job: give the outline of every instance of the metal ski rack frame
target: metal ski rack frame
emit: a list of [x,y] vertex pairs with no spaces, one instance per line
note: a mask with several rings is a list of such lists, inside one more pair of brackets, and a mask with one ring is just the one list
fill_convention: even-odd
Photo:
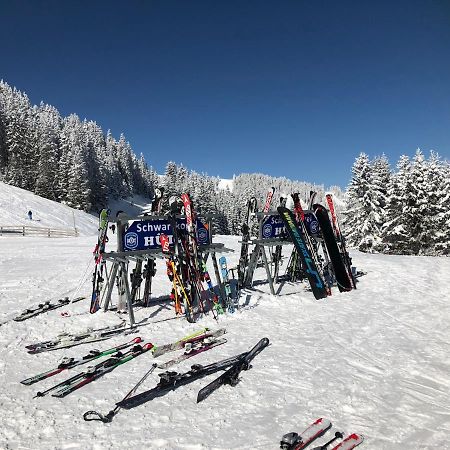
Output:
[[[124,247],[124,242],[130,229],[138,223],[145,224],[145,222],[158,223],[168,229],[170,228],[170,217],[166,215],[126,216],[122,215],[109,221],[117,223],[117,251],[113,252],[106,252],[102,255],[104,260],[112,262],[112,268],[106,284],[102,299],[104,312],[108,310],[111,300],[112,291],[114,287],[115,279],[120,267],[125,294],[128,313],[131,327],[135,326],[135,321],[127,268],[128,262],[133,261],[149,259],[166,259],[158,242],[156,246],[156,235],[152,237],[153,248],[131,250]],[[198,249],[205,263],[210,254],[213,262],[216,280],[219,287],[221,299],[224,304],[226,300],[225,295],[225,290],[221,279],[217,261],[216,254],[229,253],[235,251],[226,247],[221,243],[212,243],[212,226],[211,219],[215,216],[206,216],[206,232],[207,241],[199,244]],[[137,232],[130,232],[129,235],[139,241],[139,237]],[[177,220],[185,220],[185,216],[181,215],[176,215]]]
[[[271,267],[273,264],[272,252],[270,252],[271,257],[269,259],[266,252],[267,247],[272,248],[277,246],[290,245],[293,243],[280,233],[278,237],[271,236],[273,233],[272,228],[284,228],[277,221],[278,214],[273,212],[266,213],[258,212],[256,215],[259,221],[258,239],[249,241],[249,245],[255,245],[249,259],[249,263],[246,269],[244,280],[244,287],[252,287],[253,283],[254,272],[258,265],[261,258],[265,268],[270,289],[272,295],[276,295],[275,289],[274,285],[279,281],[273,277]],[[265,220],[270,216],[269,220],[275,222],[270,227],[270,231]]]

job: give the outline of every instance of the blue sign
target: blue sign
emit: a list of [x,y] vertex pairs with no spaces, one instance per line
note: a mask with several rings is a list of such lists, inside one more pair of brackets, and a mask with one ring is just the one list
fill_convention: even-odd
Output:
[[261,227],[261,239],[270,239],[279,237],[283,236],[285,228],[282,220],[279,215],[269,215],[264,217]]
[[[173,245],[173,235],[171,223],[168,219],[160,219],[156,220],[145,220],[132,222],[124,234],[123,239],[123,247],[125,251],[159,249],[161,248],[159,237],[162,234],[166,234],[169,239],[170,245]],[[197,228],[197,241],[199,245],[208,245],[210,242],[210,236],[208,228],[197,218],[196,226]],[[178,235],[187,234],[186,223],[186,219],[176,218]]]
[[315,237],[319,237],[320,233],[320,229],[319,224],[315,215],[311,212],[305,212],[304,221],[307,230],[309,234]]

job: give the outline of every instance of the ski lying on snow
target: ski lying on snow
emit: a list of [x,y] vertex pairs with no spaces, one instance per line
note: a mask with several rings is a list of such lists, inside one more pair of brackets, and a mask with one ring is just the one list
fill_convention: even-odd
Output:
[[223,344],[227,342],[227,340],[223,338],[221,339],[215,339],[195,342],[194,344],[187,343],[185,347],[185,352],[177,357],[164,363],[159,363],[157,367],[160,369],[166,369],[180,362],[190,358],[196,355],[209,350],[215,347]]
[[156,347],[153,352],[153,356],[156,357],[160,356],[166,353],[178,350],[184,348],[186,344],[191,343],[191,344],[209,338],[217,337],[222,335],[226,333],[226,329],[222,328],[214,331],[207,328],[204,328],[175,342]]
[[355,433],[353,433],[346,438],[331,450],[351,450],[363,442],[364,439],[363,436]]
[[67,305],[73,303],[80,301],[87,297],[78,297],[71,301],[68,296],[64,298],[58,300],[55,302],[47,301],[43,303],[25,310],[20,314],[13,319],[15,321],[22,321],[27,319],[38,315]]
[[231,366],[245,356],[246,352],[241,354],[205,366],[199,365],[193,365],[190,370],[184,373],[179,373],[172,371],[167,371],[159,374],[160,380],[158,384],[153,388],[134,396],[130,397],[119,402],[115,405],[125,409],[130,409],[152,400],[180,387],[208,375],[227,368]]
[[300,450],[305,448],[312,442],[323,435],[330,429],[332,425],[330,421],[323,418],[319,418],[314,422],[300,434],[293,432],[287,434],[282,437],[280,444],[280,448],[284,450]]
[[269,345],[269,338],[263,338],[243,357],[221,375],[199,391],[197,398],[197,403],[201,402],[222,385],[227,384],[234,386],[238,383],[239,379],[238,380],[239,375],[242,370],[247,370],[251,367],[250,362],[265,348]]
[[78,358],[63,358],[62,362],[55,368],[26,379],[21,381],[20,383],[26,385],[31,385],[42,380],[49,378],[65,370],[81,365],[85,364],[91,361],[117,352],[138,343],[142,342],[141,337],[137,337],[128,342],[112,348],[102,351],[92,350],[85,356]]

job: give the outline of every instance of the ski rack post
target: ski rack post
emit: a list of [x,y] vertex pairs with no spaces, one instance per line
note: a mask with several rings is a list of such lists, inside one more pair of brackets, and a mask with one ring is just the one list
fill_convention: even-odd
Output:
[[286,239],[283,233],[284,226],[278,214],[273,212],[264,213],[259,211],[256,215],[259,221],[258,232],[258,239],[249,241],[249,245],[254,245],[244,277],[244,287],[253,287],[253,282],[254,272],[258,265],[261,259],[266,271],[270,289],[272,295],[276,295],[274,284],[278,281],[272,274],[272,266],[274,262],[272,256],[272,251],[270,259],[267,256],[266,247],[272,248],[278,245],[283,246],[291,243],[291,241]]
[[[164,215],[129,216],[123,214],[119,217],[109,221],[117,223],[117,252],[103,252],[103,259],[112,262],[112,268],[108,279],[104,296],[104,312],[109,309],[114,282],[118,271],[122,268],[122,278],[130,321],[130,326],[133,327],[135,323],[133,307],[130,291],[128,271],[129,261],[149,259],[166,259],[166,255],[162,251],[159,241],[159,235],[162,233],[171,234],[170,216]],[[213,262],[215,275],[222,299],[225,299],[224,289],[219,272],[216,254],[229,253],[235,251],[226,247],[221,243],[212,243],[212,228],[211,219],[215,216],[206,216],[207,221],[206,226],[202,223],[202,229],[198,232],[199,242],[198,250],[205,263],[210,253]],[[177,222],[182,224],[186,219],[184,215],[175,215]]]

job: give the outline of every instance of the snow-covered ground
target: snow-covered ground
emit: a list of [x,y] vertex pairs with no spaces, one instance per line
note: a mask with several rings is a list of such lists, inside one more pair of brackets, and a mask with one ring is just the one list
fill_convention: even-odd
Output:
[[[227,343],[175,366],[174,370],[185,371],[194,363],[210,363],[249,349],[262,337],[269,337],[271,345],[254,360],[252,369],[243,373],[237,387],[222,387],[203,402],[196,405],[196,393],[214,377],[207,377],[129,411],[120,411],[111,424],[83,421],[83,412],[94,409],[106,413],[133,387],[154,361],[150,354],[143,355],[62,399],[52,397],[34,398],[35,393],[68,377],[66,372],[32,386],[21,386],[20,380],[55,366],[62,356],[81,356],[94,348],[105,349],[130,339],[122,335],[99,343],[34,355],[27,354],[23,345],[53,337],[64,331],[75,331],[119,323],[123,317],[113,312],[89,314],[87,300],[21,322],[7,321],[28,306],[67,295],[91,295],[92,250],[97,238],[93,235],[60,239],[16,237],[0,237],[0,372],[0,449],[188,449],[277,449],[283,433],[302,430],[316,417],[330,418],[336,430],[362,433],[366,438],[360,449],[390,450],[450,448],[450,309],[446,281],[450,272],[450,259],[440,258],[352,254],[357,267],[368,273],[360,279],[357,291],[340,294],[336,291],[326,300],[316,301],[304,284],[285,285],[278,297],[270,295],[267,283],[241,293],[241,311],[220,317],[218,324],[210,315],[192,325],[182,319],[161,321],[174,315],[171,306],[163,302],[136,311],[137,322],[147,320],[137,335],[156,344],[169,342],[205,326],[227,328]],[[163,261],[158,260],[153,292],[155,298],[167,294],[170,288]],[[219,236],[214,239],[235,250],[239,249],[238,237]],[[139,392],[153,387],[158,380],[157,371],[146,380]],[[228,254],[231,266],[235,265],[239,254]],[[323,443],[335,433],[330,432],[316,442]]]

